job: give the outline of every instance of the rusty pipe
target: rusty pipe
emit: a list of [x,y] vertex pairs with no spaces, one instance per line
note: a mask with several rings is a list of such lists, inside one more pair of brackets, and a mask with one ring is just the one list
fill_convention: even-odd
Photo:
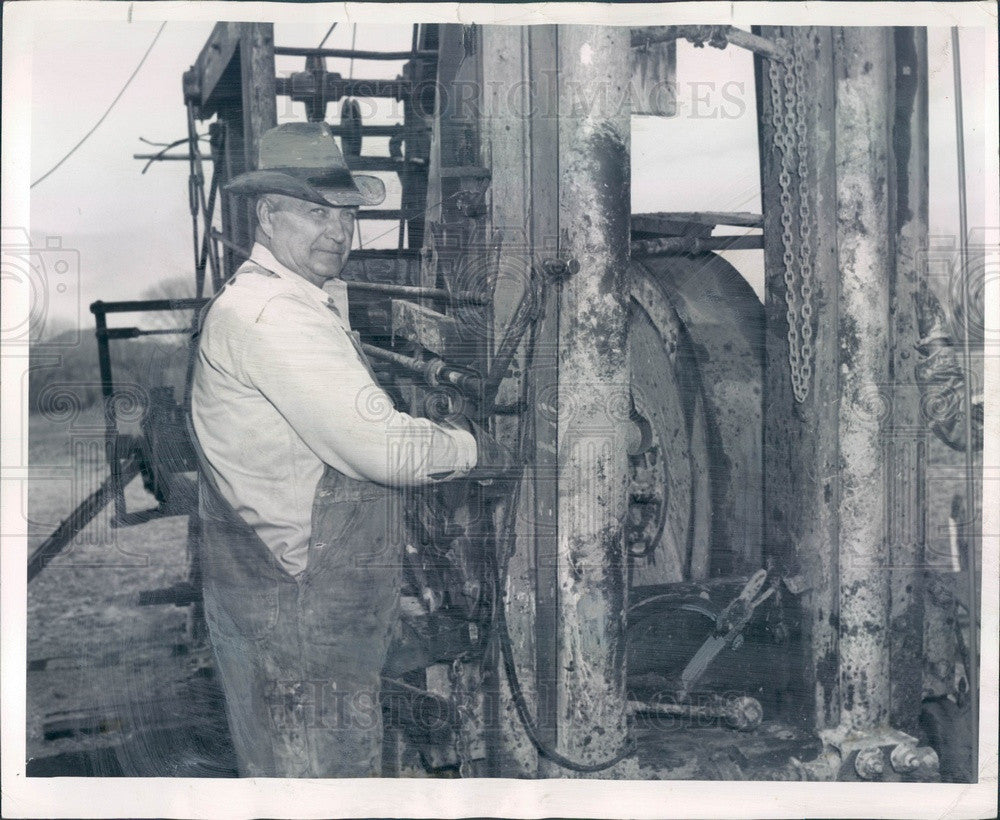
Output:
[[836,89],[835,133],[837,214],[836,235],[840,273],[839,324],[840,352],[838,426],[840,466],[839,475],[839,678],[841,725],[847,731],[868,732],[888,724],[890,712],[890,613],[889,552],[886,536],[886,485],[881,458],[886,417],[884,396],[891,383],[888,366],[889,286],[893,263],[888,210],[888,167],[892,156],[886,117],[893,111],[889,77],[894,53],[890,28],[844,27],[834,33],[834,66]]

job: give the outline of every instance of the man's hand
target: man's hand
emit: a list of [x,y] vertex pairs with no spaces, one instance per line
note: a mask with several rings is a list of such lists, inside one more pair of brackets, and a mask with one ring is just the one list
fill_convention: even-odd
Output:
[[522,468],[515,454],[484,429],[467,418],[463,420],[475,439],[477,450],[477,463],[466,478],[483,483],[494,483],[500,486],[519,477]]

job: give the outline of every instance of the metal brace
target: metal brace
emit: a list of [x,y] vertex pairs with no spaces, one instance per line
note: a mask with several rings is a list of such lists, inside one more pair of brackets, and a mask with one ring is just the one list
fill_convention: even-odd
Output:
[[766,591],[761,592],[768,578],[768,570],[760,569],[748,581],[739,595],[725,607],[717,617],[715,630],[705,641],[688,663],[681,675],[680,697],[685,699],[693,686],[701,677],[718,654],[728,645],[738,649],[742,642],[742,632],[750,620],[755,609],[776,591],[773,582]]

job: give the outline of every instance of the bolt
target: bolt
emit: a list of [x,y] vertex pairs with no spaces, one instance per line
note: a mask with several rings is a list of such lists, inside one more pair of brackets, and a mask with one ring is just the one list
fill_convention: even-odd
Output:
[[561,280],[577,273],[580,267],[578,261],[574,259],[567,260],[559,259],[549,259],[542,262],[543,269],[547,275],[556,280]]
[[893,769],[899,773],[906,773],[914,771],[919,765],[919,759],[916,753],[916,749],[911,744],[905,743],[897,745],[891,750],[890,757],[890,761]]
[[760,702],[754,698],[746,696],[742,696],[729,701],[727,705],[727,713],[725,717],[726,722],[730,727],[739,731],[750,731],[759,727],[763,718],[763,710]]
[[881,778],[884,771],[884,756],[881,748],[876,747],[859,750],[855,759],[855,770],[858,776],[864,780],[873,780]]
[[648,712],[656,714],[692,718],[722,719],[730,728],[740,731],[751,731],[760,726],[763,716],[762,705],[754,698],[743,696],[729,700],[714,698],[706,704],[653,703],[629,702],[628,707],[631,712]]

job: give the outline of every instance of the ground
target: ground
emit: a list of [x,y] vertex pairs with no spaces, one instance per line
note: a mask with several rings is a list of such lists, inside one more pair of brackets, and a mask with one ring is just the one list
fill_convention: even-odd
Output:
[[[108,768],[138,766],[156,760],[156,746],[191,720],[192,695],[211,691],[211,681],[201,673],[207,658],[189,649],[187,609],[170,605],[137,606],[140,592],[167,587],[186,579],[187,516],[162,517],[133,526],[110,528],[110,505],[28,587],[27,760],[97,748],[109,749]],[[69,423],[33,415],[30,427],[29,551],[37,547],[74,506],[107,475],[102,447],[90,447],[100,429],[100,413],[90,410]],[[127,487],[127,509],[131,513],[157,506],[138,478]],[[176,768],[217,765],[185,753],[160,774],[182,774]],[[155,728],[153,736],[137,731],[139,723]],[[87,452],[70,460],[74,442]],[[194,715],[209,727],[212,715]]]
[[[170,587],[187,579],[187,516],[158,517],[129,527],[111,528],[109,506],[29,585],[27,648],[27,754],[30,774],[135,774],[173,776],[223,776],[235,773],[220,693],[211,676],[211,663],[204,642],[192,639],[188,609],[170,605],[138,606],[139,593]],[[749,736],[718,726],[687,727],[646,721],[634,727],[639,749],[637,777],[722,779],[795,776],[788,757],[802,755],[815,744],[800,731],[771,722]],[[29,551],[35,549],[73,507],[107,477],[100,412],[90,409],[71,418],[32,416],[30,427],[30,486],[25,508],[29,522]],[[955,779],[963,780],[969,724],[946,702],[932,708],[930,732],[942,733],[961,759]],[[158,506],[137,477],[127,486],[126,499],[130,515]],[[945,531],[947,499],[931,505],[932,534]]]

